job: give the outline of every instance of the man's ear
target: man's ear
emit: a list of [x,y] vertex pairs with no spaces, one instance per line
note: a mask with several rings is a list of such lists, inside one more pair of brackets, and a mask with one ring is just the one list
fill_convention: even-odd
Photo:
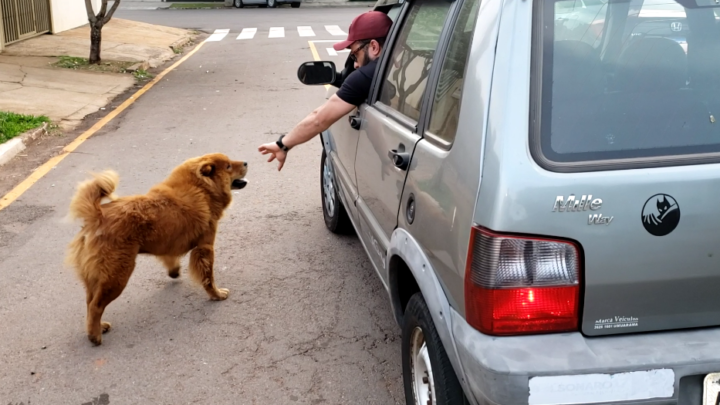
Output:
[[201,167],[200,172],[203,176],[208,177],[212,176],[215,172],[216,167],[215,166],[215,165],[210,163],[206,163]]

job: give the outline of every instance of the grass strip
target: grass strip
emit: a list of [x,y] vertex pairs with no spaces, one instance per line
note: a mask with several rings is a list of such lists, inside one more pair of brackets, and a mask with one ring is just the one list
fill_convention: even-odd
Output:
[[0,143],[3,143],[29,130],[39,127],[44,123],[50,122],[49,118],[45,116],[37,116],[18,114],[0,111]]

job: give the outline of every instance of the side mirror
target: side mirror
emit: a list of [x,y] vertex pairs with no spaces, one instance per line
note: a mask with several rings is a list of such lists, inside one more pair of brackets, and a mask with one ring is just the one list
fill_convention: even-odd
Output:
[[329,61],[316,61],[312,62],[307,62],[300,65],[297,75],[300,82],[306,85],[320,85],[331,84],[336,81],[336,68],[334,63]]

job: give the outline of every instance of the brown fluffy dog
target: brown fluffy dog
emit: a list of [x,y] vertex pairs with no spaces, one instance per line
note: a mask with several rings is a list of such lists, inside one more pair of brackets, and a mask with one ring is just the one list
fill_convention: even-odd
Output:
[[[233,199],[231,189],[242,189],[246,184],[247,163],[231,160],[223,154],[211,154],[188,160],[174,169],[165,181],[155,186],[145,195],[118,198],[113,195],[119,178],[113,170],[97,174],[92,179],[81,183],[70,205],[70,216],[84,220],[84,225],[68,248],[67,263],[75,268],[85,286],[87,307],[87,331],[89,340],[97,346],[102,343],[102,333],[110,331],[110,323],[100,321],[106,307],[122,293],[133,271],[138,253],[155,255],[164,263],[170,277],[178,278],[180,269],[180,258],[191,250],[189,267],[190,275],[202,284],[212,300],[225,300],[230,292],[226,289],[217,288],[213,277],[214,243],[218,222]],[[110,199],[110,203],[100,204],[104,198]]]

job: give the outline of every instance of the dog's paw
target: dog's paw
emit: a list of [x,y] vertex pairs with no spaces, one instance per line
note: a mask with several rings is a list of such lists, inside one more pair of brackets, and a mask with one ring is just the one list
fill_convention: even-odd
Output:
[[170,277],[174,279],[178,278],[180,275],[180,267],[177,267],[167,271],[169,276]]
[[223,288],[218,288],[216,291],[216,296],[210,298],[215,301],[219,301],[227,299],[227,298],[229,294],[229,289]]
[[108,332],[112,329],[112,325],[108,322],[102,322],[101,325],[103,334]]
[[96,336],[90,335],[88,335],[88,339],[92,342],[94,346],[98,346],[102,344],[102,336],[100,335]]

